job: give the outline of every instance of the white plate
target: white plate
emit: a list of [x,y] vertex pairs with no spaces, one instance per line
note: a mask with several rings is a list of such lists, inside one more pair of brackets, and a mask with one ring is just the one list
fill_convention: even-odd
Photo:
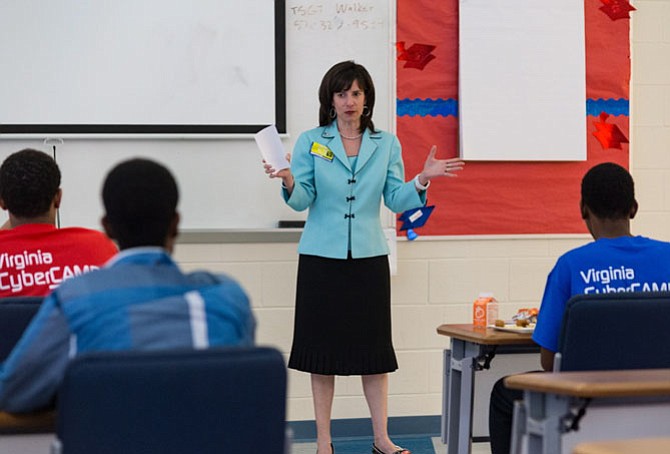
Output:
[[536,324],[531,324],[526,327],[520,327],[513,324],[507,324],[503,327],[493,325],[489,325],[490,328],[501,331],[520,333],[533,333]]

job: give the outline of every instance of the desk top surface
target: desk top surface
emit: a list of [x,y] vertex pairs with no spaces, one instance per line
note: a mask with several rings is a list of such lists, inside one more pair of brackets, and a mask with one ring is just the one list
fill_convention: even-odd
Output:
[[438,334],[451,337],[484,345],[512,345],[516,344],[525,345],[534,345],[531,333],[519,333],[496,330],[492,328],[488,328],[476,327],[471,324],[444,324],[437,327]]
[[652,453],[666,453],[670,452],[670,438],[645,438],[643,439],[635,439],[595,442],[580,443],[573,449],[573,454],[629,454]]
[[56,415],[54,410],[48,410],[33,413],[21,414],[13,414],[0,411],[0,434],[13,434],[39,432],[55,432],[55,421]]
[[670,395],[670,369],[644,369],[640,370],[583,371],[531,373],[508,376],[505,380],[505,385],[509,388],[580,397],[625,397]]

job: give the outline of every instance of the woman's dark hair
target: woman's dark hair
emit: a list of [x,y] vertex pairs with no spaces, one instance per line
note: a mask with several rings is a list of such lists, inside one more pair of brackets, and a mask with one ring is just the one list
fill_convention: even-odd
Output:
[[583,178],[581,188],[582,203],[590,209],[593,214],[603,219],[628,219],[635,204],[634,183],[630,174],[626,169],[615,163],[607,162],[592,167]]
[[102,194],[106,218],[121,249],[143,246],[153,246],[164,247],[170,226],[175,216],[179,195],[176,181],[168,169],[159,163],[147,159],[135,158],[118,164],[108,174],[104,182]]
[[34,218],[43,215],[48,212],[60,186],[61,174],[58,166],[52,157],[43,152],[32,149],[24,149],[8,156],[0,167],[0,195],[8,211],[15,216],[23,218]]
[[328,125],[335,119],[330,116],[331,109],[333,108],[333,94],[348,90],[352,85],[355,79],[364,93],[367,107],[361,117],[360,132],[362,132],[368,127],[372,133],[375,131],[372,119],[375,101],[375,89],[371,76],[363,66],[352,61],[344,61],[334,65],[327,71],[322,80],[319,90],[319,99],[320,103],[319,114],[319,125],[324,126]]

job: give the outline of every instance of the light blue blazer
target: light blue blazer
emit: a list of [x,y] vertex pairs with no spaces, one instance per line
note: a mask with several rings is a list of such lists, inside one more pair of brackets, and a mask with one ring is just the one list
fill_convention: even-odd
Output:
[[[298,246],[298,253],[345,260],[350,246],[353,259],[385,255],[389,253],[380,218],[380,206],[383,195],[384,203],[391,211],[398,213],[425,205],[426,201],[425,191],[418,193],[412,181],[404,182],[404,167],[401,155],[401,146],[396,136],[382,131],[371,133],[367,128],[363,135],[358,157],[353,170],[334,122],[328,126],[320,127],[302,133],[297,141],[292,155],[291,168],[295,181],[295,185],[291,195],[283,188],[283,197],[288,205],[299,212],[309,208],[305,227]],[[312,149],[314,143],[321,151]]]

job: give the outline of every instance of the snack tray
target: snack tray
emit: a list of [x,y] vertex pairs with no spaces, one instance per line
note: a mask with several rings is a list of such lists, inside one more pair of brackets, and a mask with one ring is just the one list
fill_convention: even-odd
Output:
[[535,326],[535,324],[530,324],[525,327],[520,327],[513,323],[508,324],[504,324],[506,325],[501,327],[502,326],[489,325],[489,328],[492,328],[496,330],[509,332],[522,333],[533,333]]

